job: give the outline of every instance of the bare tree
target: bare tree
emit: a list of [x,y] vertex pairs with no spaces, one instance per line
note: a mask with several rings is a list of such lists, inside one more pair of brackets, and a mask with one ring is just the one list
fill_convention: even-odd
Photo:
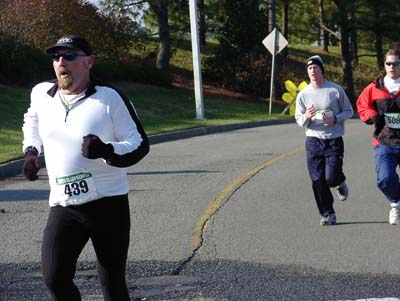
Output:
[[269,18],[268,27],[268,32],[270,32],[276,27],[275,10],[275,0],[268,0],[268,14]]
[[326,24],[325,12],[324,7],[323,0],[319,0],[319,4],[320,22],[321,26],[320,27],[320,39],[323,52],[324,51],[328,52],[329,38],[328,39],[329,35],[327,31],[326,31],[323,25],[324,24]]
[[154,0],[149,2],[149,4],[157,16],[159,32],[159,51],[157,56],[157,60],[156,64],[157,68],[168,72],[170,64],[169,64],[171,44],[169,24],[168,21],[168,11],[167,0]]
[[170,28],[169,24],[168,7],[168,0],[102,0],[101,3],[105,8],[107,10],[113,12],[117,11],[121,13],[129,16],[137,14],[137,10],[143,10],[143,5],[148,4],[150,8],[155,15],[157,19],[158,30],[159,40],[159,47],[157,57],[156,66],[157,68],[168,72],[170,64],[169,63],[171,49]]
[[206,17],[205,9],[205,5],[204,0],[200,0],[198,1],[199,17],[199,30],[200,44],[203,46],[207,45],[206,44],[206,30],[207,32],[206,24],[205,15]]
[[341,51],[343,62],[343,78],[344,88],[350,100],[353,101],[355,100],[354,85],[352,65],[352,56],[350,44],[350,37],[351,29],[349,21],[349,15],[350,13],[348,5],[349,5],[349,1],[345,0],[333,0],[338,9],[339,17],[340,35]]
[[381,68],[384,66],[383,42],[382,29],[382,24],[381,26],[382,18],[382,11],[381,13],[382,7],[380,1],[373,1],[374,19],[374,24],[373,29],[375,36],[376,61],[378,67]]
[[350,50],[353,62],[353,63],[358,64],[358,43],[357,32],[355,29],[356,27],[355,22],[356,24],[355,15],[355,6],[353,1],[351,1],[349,5],[349,17],[350,37]]
[[[283,4],[282,11],[282,33],[287,39],[289,32],[288,33],[289,14],[289,6],[290,0],[285,0]],[[288,56],[288,49],[286,46],[282,51],[282,56],[285,58],[289,57]]]

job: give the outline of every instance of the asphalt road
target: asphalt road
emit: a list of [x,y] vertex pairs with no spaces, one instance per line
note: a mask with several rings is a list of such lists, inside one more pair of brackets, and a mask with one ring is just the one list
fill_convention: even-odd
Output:
[[[305,165],[304,131],[294,123],[236,130],[152,145],[150,155],[128,171],[131,186],[130,197],[132,225],[128,272],[128,284],[133,296],[154,300],[351,300],[379,298],[383,300],[400,300],[400,226],[388,225],[389,206],[375,186],[373,154],[370,142],[372,129],[355,119],[348,121],[345,139],[345,170],[351,195],[346,202],[334,202],[339,224],[331,227],[321,227]],[[39,265],[41,236],[48,210],[47,198],[49,191],[45,169],[42,169],[39,181],[29,182],[18,176],[0,181],[0,300],[22,301],[47,299],[46,291],[41,281]],[[80,259],[76,281],[82,292],[83,300],[102,300],[98,286],[92,247],[88,245]]]

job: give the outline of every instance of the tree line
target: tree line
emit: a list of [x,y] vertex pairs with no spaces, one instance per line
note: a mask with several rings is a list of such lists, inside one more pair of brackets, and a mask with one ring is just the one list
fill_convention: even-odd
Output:
[[[202,47],[211,46],[212,52],[203,63],[204,72],[219,81],[226,87],[263,96],[267,94],[268,89],[271,58],[261,42],[275,27],[279,29],[291,44],[319,45],[324,53],[328,53],[331,46],[340,46],[341,52],[343,84],[350,98],[354,99],[353,69],[357,66],[360,56],[359,49],[367,49],[375,56],[376,66],[382,69],[384,52],[390,48],[399,47],[400,33],[399,11],[400,2],[395,0],[262,0],[197,0],[199,20],[200,40]],[[93,44],[99,58],[123,61],[127,61],[132,54],[132,49],[142,41],[157,39],[158,49],[155,59],[155,67],[163,72],[170,72],[170,59],[175,40],[190,39],[189,0],[101,0],[98,8],[88,1],[74,0],[67,1],[55,0],[0,0],[0,37],[6,37],[38,49],[43,49],[54,42],[60,36],[69,33],[76,33],[86,36]],[[282,54],[277,64],[285,64],[289,54],[286,49]]]

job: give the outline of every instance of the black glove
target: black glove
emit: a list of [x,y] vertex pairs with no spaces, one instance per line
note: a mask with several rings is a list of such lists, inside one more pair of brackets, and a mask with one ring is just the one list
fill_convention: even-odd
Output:
[[378,114],[374,115],[371,119],[372,122],[375,126],[375,128],[380,129],[382,129],[385,125],[385,121],[384,116]]
[[24,162],[22,172],[23,170],[23,174],[29,181],[33,181],[37,179],[39,179],[38,178],[37,174],[40,169],[40,162],[37,149],[33,147],[29,147],[27,151],[25,153],[25,160]]
[[105,144],[98,136],[91,134],[88,135],[83,137],[82,150],[82,155],[87,158],[90,159],[104,158],[105,159],[110,158],[114,153],[114,149],[112,145],[110,144]]

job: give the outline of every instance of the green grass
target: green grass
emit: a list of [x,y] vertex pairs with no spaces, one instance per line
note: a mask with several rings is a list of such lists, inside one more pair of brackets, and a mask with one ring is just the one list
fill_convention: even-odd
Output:
[[[276,118],[288,118],[288,115],[282,116],[283,106],[273,106],[272,115],[268,116],[269,108],[267,101],[252,102],[224,97],[214,97],[204,96],[204,110],[205,120],[196,120],[196,114],[194,93],[176,89],[152,88],[150,89],[128,90],[124,91],[133,101],[146,131],[149,135],[165,132],[205,126],[229,124],[243,122],[258,121]],[[24,112],[28,109],[30,89],[16,88],[0,88],[0,162],[4,162],[21,157],[22,125]],[[340,49],[336,47],[329,47],[330,53],[321,53],[320,47],[315,47],[300,45],[290,45],[289,50],[289,58],[298,62],[296,66],[292,64],[287,76],[294,82],[299,83],[306,78],[304,63],[307,58],[316,53],[320,53],[323,58],[329,79],[340,83],[342,76],[342,62],[340,56]],[[358,66],[354,68],[354,76],[356,94],[379,74],[380,70],[373,66],[373,62],[370,57],[362,57]],[[171,67],[192,73],[191,46],[189,42],[182,41],[174,46],[173,55],[171,59]],[[140,56],[156,47],[156,42],[143,47],[139,47],[136,56]],[[203,58],[211,52],[212,44],[202,49]],[[280,99],[280,95],[276,95],[276,99]]]
[[21,128],[23,120],[23,115],[27,108],[29,103],[29,90],[20,88],[12,89],[4,88],[0,88],[0,162],[4,162],[11,159],[21,156],[22,148],[21,142],[22,140],[22,132]]
[[[286,116],[279,115],[284,108],[280,106],[273,106],[273,110],[271,116],[268,115],[268,102],[253,102],[222,97],[204,97],[204,110],[205,120],[200,120],[196,119],[195,101],[193,92],[171,89],[159,88],[161,89],[124,90],[124,92],[132,99],[146,132],[150,135],[164,132],[206,126],[228,124],[252,121],[259,121],[274,118],[281,118]],[[30,89],[15,88],[0,88],[0,162],[4,162],[21,157],[21,149],[22,133],[21,128],[23,120],[23,115],[26,111],[29,105],[29,97]]]
[[154,134],[163,132],[205,126],[227,124],[232,123],[264,120],[270,118],[281,118],[279,108],[274,108],[273,115],[268,117],[268,108],[266,102],[261,103],[256,103],[227,98],[215,97],[204,97],[204,110],[205,120],[200,120],[196,119],[195,99],[193,93],[189,92],[173,90],[167,91],[138,91],[134,93],[130,92],[126,93],[133,99],[142,121],[145,128],[149,134]]

